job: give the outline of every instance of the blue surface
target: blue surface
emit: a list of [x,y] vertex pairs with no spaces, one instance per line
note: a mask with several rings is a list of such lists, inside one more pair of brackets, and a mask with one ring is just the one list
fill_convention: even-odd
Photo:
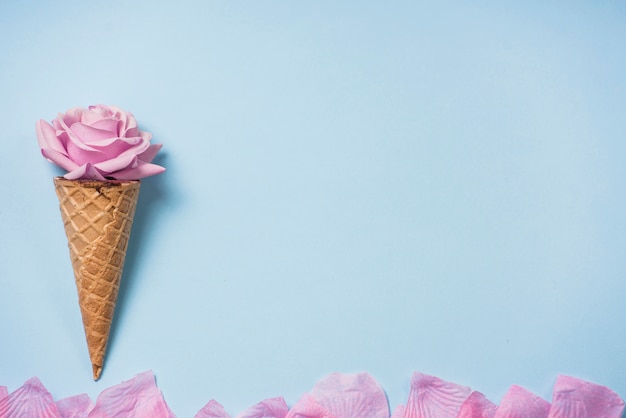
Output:
[[[283,395],[290,405],[329,372],[369,371],[386,390],[392,408],[406,401],[411,373],[417,370],[478,389],[497,403],[511,384],[519,384],[549,400],[557,374],[572,375],[607,385],[626,398],[626,164],[626,25],[626,7],[620,2],[530,2],[506,6],[500,2],[339,2],[151,2],[0,2],[0,110],[2,125],[0,232],[0,383],[13,390],[37,374],[56,399],[86,391],[94,399],[101,390],[151,368],[170,407],[181,417],[191,416],[213,397],[233,415],[264,398]],[[165,146],[158,161],[169,170],[164,175],[144,180],[103,379],[93,383],[66,243],[51,177],[60,173],[40,156],[33,126],[39,118],[50,120],[67,108],[97,103],[115,104],[134,113],[143,129]]]

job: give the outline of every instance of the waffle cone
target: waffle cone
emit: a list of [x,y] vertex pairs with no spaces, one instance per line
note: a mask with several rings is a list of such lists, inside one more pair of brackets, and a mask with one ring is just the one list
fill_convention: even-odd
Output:
[[115,181],[69,180],[57,176],[54,181],[69,247],[85,334],[93,370],[94,380],[98,380],[102,371],[128,243],[139,192],[140,181]]

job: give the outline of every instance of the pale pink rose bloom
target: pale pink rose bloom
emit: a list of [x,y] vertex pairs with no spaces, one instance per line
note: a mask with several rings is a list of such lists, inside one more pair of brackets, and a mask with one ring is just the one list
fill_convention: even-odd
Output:
[[56,402],[58,410],[63,418],[88,418],[89,412],[93,409],[95,405],[87,394],[80,394],[75,396],[67,397]]
[[62,417],[51,395],[37,377],[33,377],[27,381],[19,388],[4,398],[0,398],[0,417],[5,418],[32,417],[45,418],[62,418]]
[[471,390],[467,387],[445,381],[436,377],[415,372],[412,377],[409,398],[407,402],[404,418],[456,418],[461,406],[471,393]]
[[60,115],[50,123],[40,119],[36,124],[36,133],[43,157],[69,172],[64,177],[71,180],[78,179],[104,180],[108,179],[125,180],[135,180],[161,173],[166,169],[151,163],[162,145],[150,144],[151,134],[140,130],[133,115],[115,106],[96,105],[85,108],[75,107]]
[[607,387],[596,384],[572,377],[566,376],[559,376],[553,390],[553,394],[552,405],[549,412],[548,418],[585,418],[589,417],[600,418],[621,418],[625,407],[624,401],[617,394]]
[[238,414],[236,418],[285,418],[288,411],[288,407],[283,397],[276,397],[261,401],[253,406]]
[[474,391],[470,395],[461,406],[457,418],[493,418],[497,408],[495,404],[490,401],[480,392]]
[[132,379],[106,389],[98,396],[95,407],[89,414],[89,418],[101,418],[120,417],[139,418],[143,417],[160,418],[171,418],[175,417],[165,402],[160,391],[156,385],[154,376],[151,371],[147,371],[136,376]]
[[550,408],[550,403],[522,387],[513,384],[507,392],[501,401],[496,411],[494,418],[520,418],[524,417],[543,418],[547,418]]
[[224,408],[221,404],[214,400],[210,400],[195,416],[194,418],[231,418],[226,412]]

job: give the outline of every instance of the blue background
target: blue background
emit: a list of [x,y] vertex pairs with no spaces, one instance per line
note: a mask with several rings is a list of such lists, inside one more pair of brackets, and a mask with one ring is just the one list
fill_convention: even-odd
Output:
[[[290,405],[327,373],[368,371],[385,387],[392,409],[407,398],[411,373],[416,370],[470,386],[497,403],[511,384],[519,384],[549,400],[557,374],[569,374],[609,386],[626,398],[626,167],[626,24],[626,5],[617,1],[440,2],[304,1],[208,2],[197,0],[84,2],[0,2],[0,113],[1,117],[0,190],[0,383],[13,390],[37,374],[56,399],[86,391],[93,399],[105,388],[152,368],[168,403],[178,416],[191,416],[213,397],[233,415],[264,398],[283,395]],[[38,119],[50,120],[69,107],[112,103],[134,113],[141,127],[165,145],[157,162],[167,167],[166,174],[144,180],[106,363],[101,380],[93,383],[64,232],[51,178],[61,173],[39,155],[34,126]]]

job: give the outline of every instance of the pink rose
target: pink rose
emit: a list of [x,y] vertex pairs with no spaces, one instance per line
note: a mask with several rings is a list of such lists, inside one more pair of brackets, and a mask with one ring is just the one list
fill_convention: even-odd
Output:
[[150,145],[151,134],[138,129],[134,115],[115,106],[95,105],[86,109],[78,107],[69,110],[64,114],[60,114],[50,123],[40,119],[36,125],[36,133],[43,156],[68,172],[64,177],[69,180],[80,179],[105,180],[113,179],[120,180],[135,180],[161,173],[166,169],[151,162],[162,146],[161,144]]

